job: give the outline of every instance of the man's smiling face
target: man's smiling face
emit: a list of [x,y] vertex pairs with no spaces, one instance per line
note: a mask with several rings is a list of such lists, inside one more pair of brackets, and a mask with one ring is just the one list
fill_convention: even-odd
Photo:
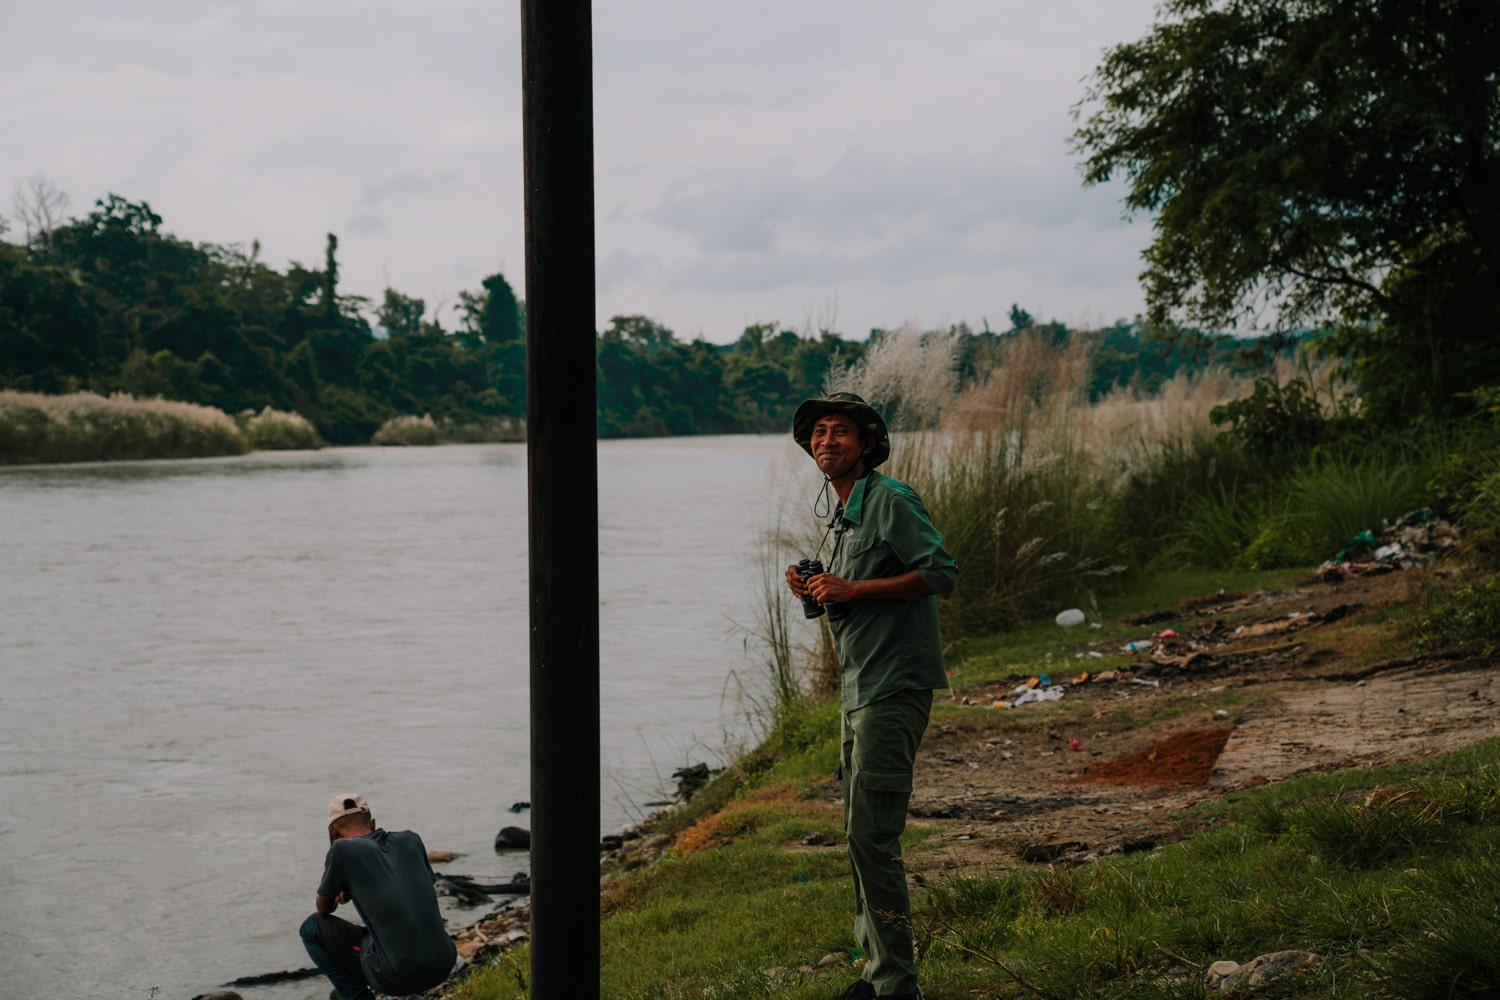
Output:
[[845,479],[855,472],[862,459],[873,447],[873,442],[861,440],[859,430],[854,420],[847,416],[835,414],[819,418],[813,426],[810,442],[813,457],[820,470],[830,480]]

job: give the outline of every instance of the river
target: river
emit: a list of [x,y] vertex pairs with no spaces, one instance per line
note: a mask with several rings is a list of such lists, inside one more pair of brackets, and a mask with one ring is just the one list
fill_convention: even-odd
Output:
[[[500,826],[529,824],[507,807],[529,798],[526,467],[524,445],[258,453],[235,458],[0,469],[0,994],[15,998],[186,999],[239,977],[309,966],[295,931],[311,904],[326,846],[324,811],[331,794],[350,788],[365,793],[381,826],[419,831],[429,848],[466,854],[447,870],[497,880],[526,868],[525,854],[496,855],[491,842]],[[746,713],[765,688],[763,668],[735,625],[752,622],[761,585],[755,550],[771,479],[796,450],[784,436],[605,441],[599,446],[601,608],[602,808],[604,831],[645,815],[683,764],[722,761],[725,748],[751,735]],[[327,984],[314,980],[241,991],[248,1000],[323,1000]],[[443,902],[452,926],[474,917]]]

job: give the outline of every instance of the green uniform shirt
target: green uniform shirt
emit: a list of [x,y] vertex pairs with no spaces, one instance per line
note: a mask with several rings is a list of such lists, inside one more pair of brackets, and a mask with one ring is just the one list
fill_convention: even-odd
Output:
[[[942,655],[935,596],[904,600],[867,599],[848,602],[846,618],[831,622],[841,669],[841,709],[847,713],[898,691],[943,689],[948,686]],[[950,596],[956,582],[957,568],[917,494],[908,485],[873,471],[855,483],[846,505],[836,513],[835,542],[828,572],[853,581],[891,577],[915,569],[936,595]]]

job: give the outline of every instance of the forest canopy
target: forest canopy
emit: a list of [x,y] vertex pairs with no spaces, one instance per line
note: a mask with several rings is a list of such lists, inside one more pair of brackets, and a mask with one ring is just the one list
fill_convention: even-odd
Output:
[[1473,391],[1500,383],[1500,5],[1486,0],[1295,0],[1166,0],[1148,36],[1108,50],[1076,112],[1082,121],[1073,138],[1089,184],[1120,176],[1127,183],[1126,209],[1151,215],[1155,231],[1142,276],[1150,321],[1160,327],[1178,321],[1219,330],[1319,326],[1332,330],[1328,348],[1351,362],[1368,417],[1389,424],[1413,417],[1443,420],[1473,408]]
[[[329,234],[321,268],[293,262],[280,271],[262,259],[259,244],[193,244],[173,236],[148,204],[109,194],[83,218],[60,220],[43,187],[23,233],[0,235],[0,388],[58,393],[82,390],[164,398],[213,406],[232,414],[269,407],[300,413],[331,443],[363,443],[392,416],[429,414],[438,422],[464,426],[525,416],[525,306],[503,274],[489,275],[477,289],[460,293],[453,329],[446,328],[423,300],[387,287],[378,301],[340,290],[337,237]],[[730,344],[682,340],[656,318],[621,314],[597,335],[598,431],[605,437],[784,431],[798,401],[821,392],[831,365],[855,362],[883,330],[856,341],[829,329],[795,331],[773,322],[748,325]],[[1185,366],[1248,365],[1240,342],[1223,337],[1168,344],[1151,341],[1137,321],[1079,333],[1059,323],[1041,323],[1014,306],[1005,331],[957,326],[960,381],[981,378],[993,367],[1005,339],[1033,329],[1057,341],[1086,336],[1095,350],[1094,394],[1127,384],[1149,391]]]

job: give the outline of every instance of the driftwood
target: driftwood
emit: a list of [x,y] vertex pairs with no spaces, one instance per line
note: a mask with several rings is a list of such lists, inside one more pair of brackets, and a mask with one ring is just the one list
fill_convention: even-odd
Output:
[[518,874],[509,882],[491,883],[480,882],[470,876],[460,875],[438,874],[435,879],[438,889],[454,896],[462,903],[472,905],[490,901],[493,895],[529,895],[530,886],[528,877]]
[[224,988],[256,986],[307,979],[322,975],[319,969],[313,968],[297,969],[250,976],[238,978],[224,985]]

